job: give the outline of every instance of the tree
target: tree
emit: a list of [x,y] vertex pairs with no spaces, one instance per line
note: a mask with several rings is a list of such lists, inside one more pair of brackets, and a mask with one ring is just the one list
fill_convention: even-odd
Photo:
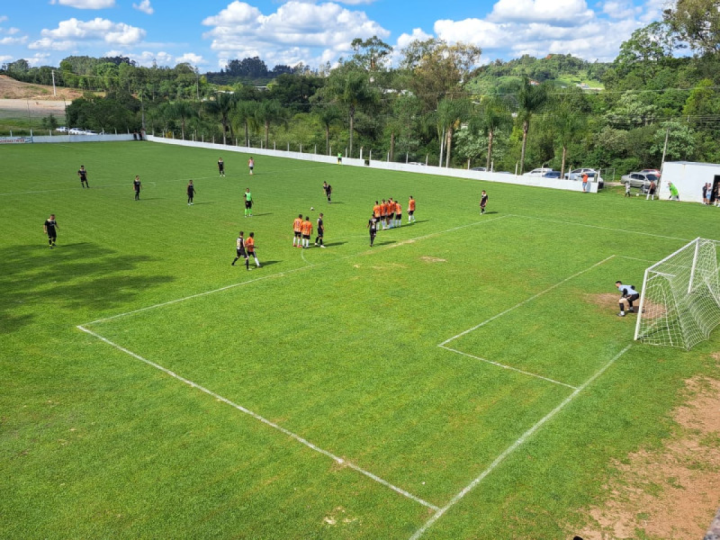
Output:
[[480,131],[487,137],[488,141],[486,166],[487,170],[491,169],[495,133],[500,129],[510,125],[512,120],[506,104],[503,100],[495,96],[490,96],[483,101],[478,115],[475,115],[471,121],[470,128],[473,131]]
[[245,146],[249,146],[249,138],[250,130],[254,131],[258,128],[255,113],[259,103],[252,101],[238,101],[235,105],[235,107],[231,114],[232,123],[236,128],[243,127],[245,135]]
[[341,111],[333,104],[318,103],[314,109],[315,115],[325,131],[326,155],[330,155],[330,128],[339,121],[341,117]]
[[680,43],[686,43],[694,50],[703,54],[717,55],[720,51],[720,0],[678,0],[674,8],[664,10],[664,20],[672,30],[676,33]]
[[368,76],[364,73],[352,70],[338,70],[331,75],[327,88],[329,95],[338,103],[347,107],[349,115],[349,151],[351,156],[353,149],[353,139],[355,116],[358,107],[363,107],[373,103],[377,100],[377,94],[375,90],[369,86]]
[[520,174],[524,173],[524,164],[528,134],[532,117],[543,108],[547,100],[547,92],[545,86],[532,84],[526,76],[523,80],[521,88],[517,95],[518,104],[519,108],[518,113],[518,119],[522,124],[522,142],[520,164]]
[[651,79],[665,60],[672,57],[672,42],[667,28],[663,23],[654,22],[649,25],[633,32],[630,39],[622,43],[619,54],[615,60],[620,76],[626,76],[632,71],[638,71],[644,85]]
[[574,107],[570,100],[565,99],[559,102],[552,112],[551,120],[551,124],[555,132],[556,138],[562,148],[561,169],[561,178],[564,177],[568,146],[577,139],[578,135],[584,130],[586,123],[584,115]]
[[47,117],[43,117],[41,121],[42,126],[47,129],[51,130],[55,130],[58,126],[58,124],[57,120],[53,114],[49,114]]
[[443,151],[443,143],[446,143],[445,155],[446,159],[445,167],[449,168],[452,151],[453,132],[460,127],[462,120],[468,116],[469,110],[469,103],[466,99],[456,100],[446,99],[440,102],[437,112],[438,126],[438,130],[442,132],[441,137],[445,138],[441,140],[440,165],[442,165]]
[[283,109],[278,100],[267,100],[260,103],[255,112],[255,116],[258,123],[264,125],[265,141],[265,147],[268,148],[269,138],[269,130],[270,124],[284,119],[285,115]]
[[216,94],[215,100],[206,102],[205,107],[210,114],[215,116],[219,119],[223,129],[223,145],[227,144],[226,135],[230,128],[230,115],[235,107],[236,100],[233,94],[220,92]]
[[670,121],[662,123],[655,132],[650,152],[660,159],[665,147],[665,140],[667,135],[667,144],[666,159],[675,160],[681,159],[686,160],[692,160],[694,155],[697,142],[694,130],[684,123],[677,121]]
[[188,120],[198,115],[195,108],[187,101],[180,100],[172,104],[171,111],[172,115],[176,118],[179,118],[181,122],[181,136],[184,141],[185,138],[186,124]]
[[366,71],[373,72],[384,69],[393,49],[390,45],[384,42],[375,35],[375,36],[364,41],[359,38],[354,39],[350,45],[355,53],[352,59],[353,62]]

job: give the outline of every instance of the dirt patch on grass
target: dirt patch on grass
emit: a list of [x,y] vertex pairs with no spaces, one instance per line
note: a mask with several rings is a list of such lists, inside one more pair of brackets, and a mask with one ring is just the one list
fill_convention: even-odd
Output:
[[446,259],[439,258],[427,256],[424,256],[420,258],[420,259],[425,262],[430,263],[438,263],[447,262]]
[[323,523],[327,525],[334,526],[340,524],[349,524],[357,521],[357,518],[348,516],[347,511],[341,506],[339,506],[323,518]]
[[48,86],[21,82],[4,75],[0,75],[0,98],[15,100],[56,100],[62,102],[64,99],[70,101],[77,98],[82,97],[84,91],[76,89],[60,87],[56,87],[57,96],[53,96],[53,90],[52,86]]
[[[609,309],[617,311],[620,297],[618,294],[608,293],[603,293],[599,294],[590,294],[586,295],[586,301],[604,309]],[[655,319],[664,316],[666,313],[664,306],[655,303],[647,299],[645,299],[643,318],[648,319]],[[639,309],[639,302],[635,302],[634,306],[636,310]]]
[[599,540],[643,538],[687,539],[703,537],[720,503],[720,399],[720,380],[696,378],[686,382],[687,403],[675,410],[674,417],[681,429],[677,435],[659,450],[643,451],[630,455],[626,464],[617,464],[619,474],[606,488],[610,498],[603,507],[590,509],[589,514],[596,523],[586,527],[579,535],[586,540]]

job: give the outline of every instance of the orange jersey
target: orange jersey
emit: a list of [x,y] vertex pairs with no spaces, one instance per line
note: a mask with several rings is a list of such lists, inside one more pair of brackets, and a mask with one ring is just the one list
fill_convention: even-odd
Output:
[[300,218],[296,218],[293,223],[293,228],[294,232],[302,232],[303,222]]
[[247,252],[253,252],[255,247],[254,238],[250,237],[248,237],[245,241],[245,247]]
[[415,209],[415,200],[413,199],[411,199],[408,204],[408,210],[410,211],[414,211]]
[[400,203],[398,201],[395,205],[395,213],[399,215],[402,214],[402,208]]
[[375,218],[380,217],[381,213],[381,209],[380,205],[376,205],[373,207],[373,211]]
[[380,206],[381,210],[381,215],[386,217],[388,209],[388,205],[386,203],[382,203]]
[[307,235],[311,235],[313,230],[313,227],[312,222],[308,221],[304,221],[302,225],[302,234]]

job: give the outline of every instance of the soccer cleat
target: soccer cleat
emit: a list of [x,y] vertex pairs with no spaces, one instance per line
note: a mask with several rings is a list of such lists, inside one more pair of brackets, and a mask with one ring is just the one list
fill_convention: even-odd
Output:
[[618,313],[619,318],[620,317],[624,317],[625,316],[625,312],[622,312]]
[[325,249],[325,246],[323,245],[319,246],[324,249]]
[[629,313],[634,313],[635,311],[633,307],[630,307],[628,310]]

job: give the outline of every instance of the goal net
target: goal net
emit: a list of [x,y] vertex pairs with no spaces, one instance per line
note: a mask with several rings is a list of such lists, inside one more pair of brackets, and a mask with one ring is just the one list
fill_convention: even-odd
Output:
[[669,346],[690,349],[698,343],[709,338],[710,333],[720,322],[720,282],[718,258],[720,242],[713,240],[698,238],[646,270],[641,295],[640,306],[634,338],[653,345]]

